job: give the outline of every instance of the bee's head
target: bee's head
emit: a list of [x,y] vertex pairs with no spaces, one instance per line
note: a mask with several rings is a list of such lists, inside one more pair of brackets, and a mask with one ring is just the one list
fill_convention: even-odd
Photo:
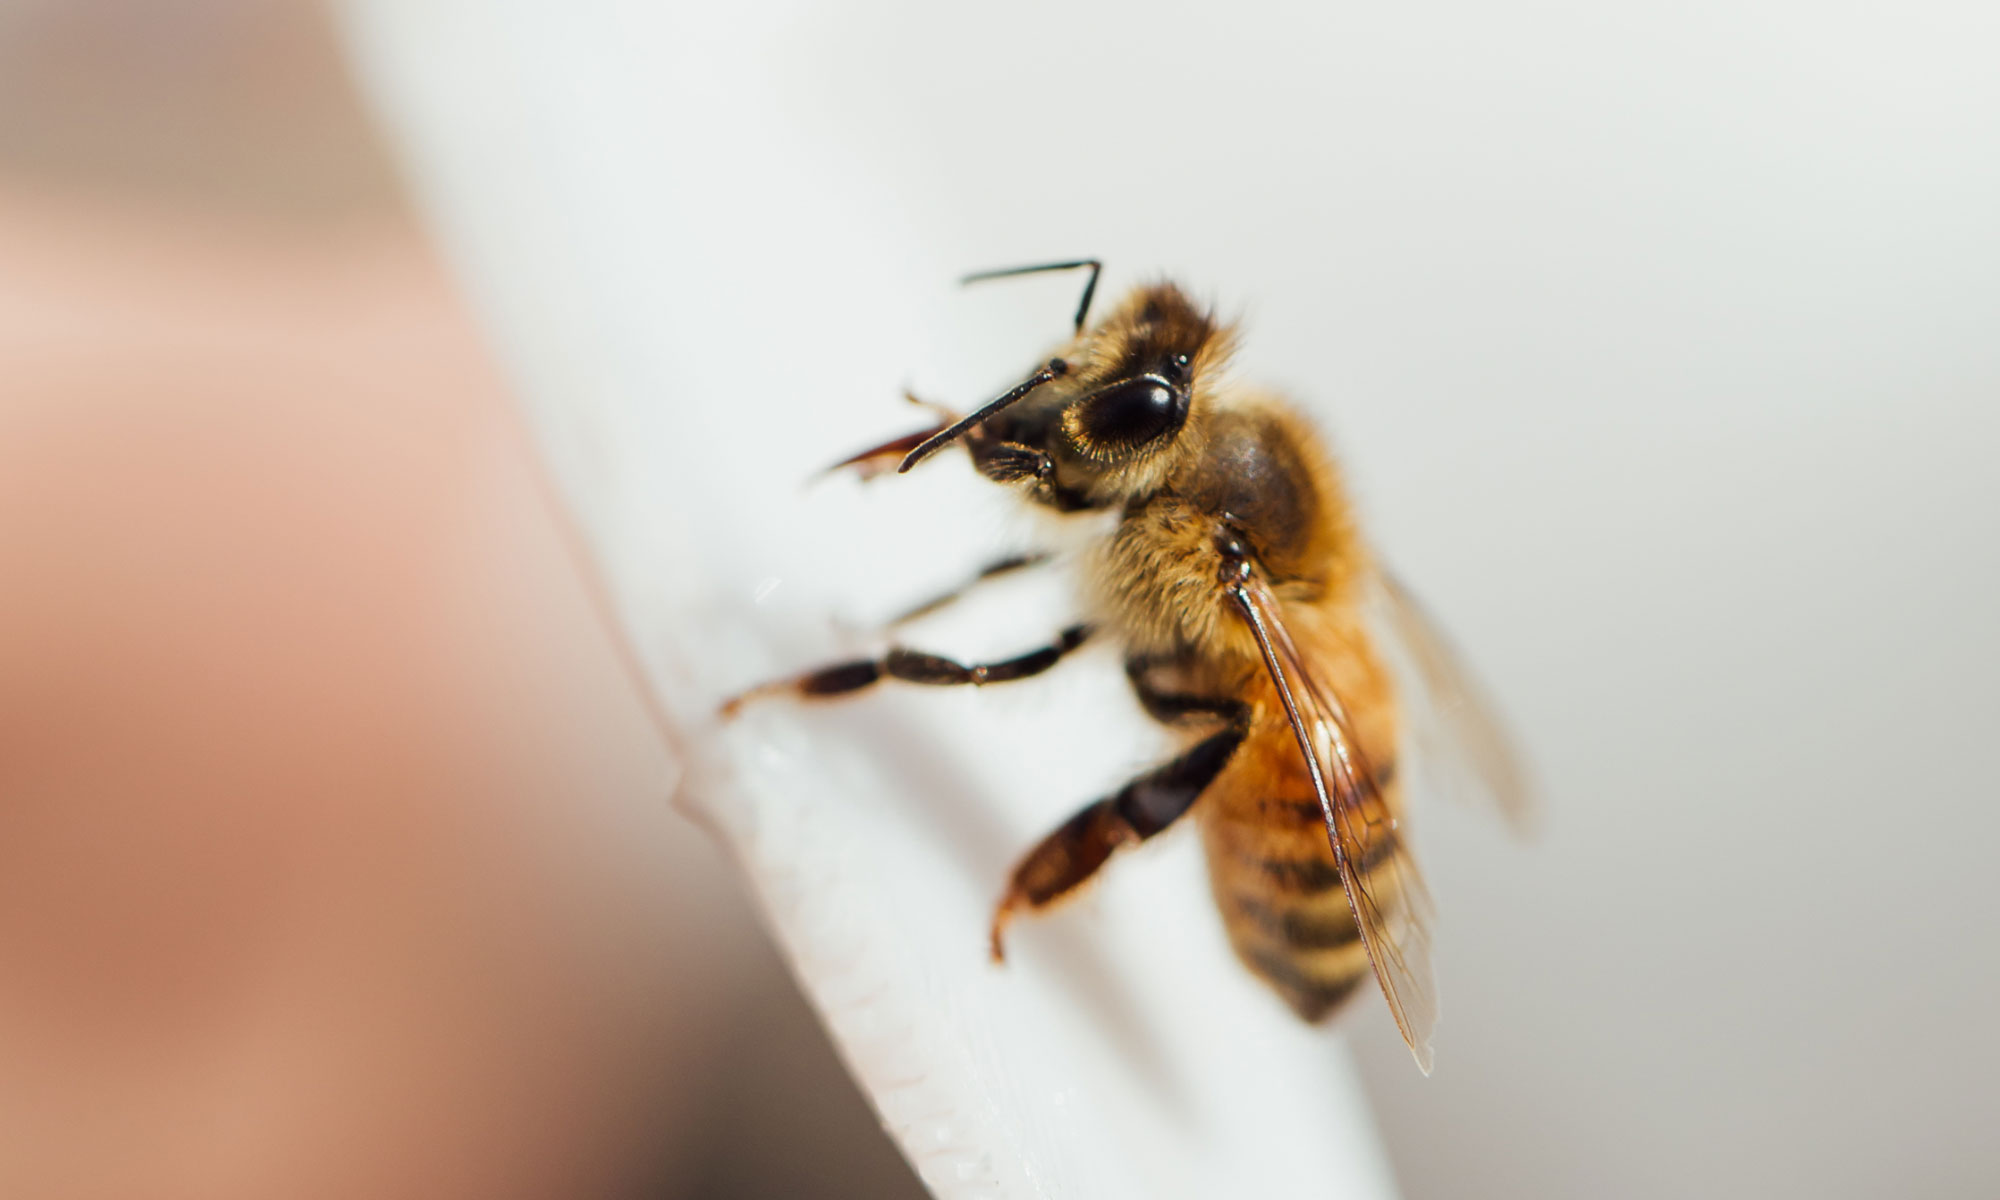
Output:
[[1156,484],[1185,430],[1208,380],[1227,357],[1230,339],[1210,315],[1170,283],[1139,288],[1102,321],[1080,333],[1032,377],[938,439],[963,436],[980,470],[999,480],[1033,478],[1036,498],[1063,507],[1099,507],[1118,503]]
[[1217,339],[1213,319],[1170,283],[1139,289],[1095,328],[1077,340],[1064,386],[1056,390],[1063,400],[1055,444],[1043,447],[1063,457],[1108,468],[1155,455],[1182,432],[1192,407],[1197,372],[1212,366],[1208,352]]

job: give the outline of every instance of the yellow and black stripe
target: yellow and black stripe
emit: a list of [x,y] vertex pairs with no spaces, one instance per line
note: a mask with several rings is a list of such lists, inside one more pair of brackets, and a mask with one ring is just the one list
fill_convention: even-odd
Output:
[[[1248,968],[1275,989],[1304,1020],[1320,1021],[1339,1009],[1372,976],[1371,963],[1350,909],[1319,804],[1311,796],[1253,797],[1226,794],[1212,796],[1203,821],[1212,887],[1235,952]],[[1369,860],[1353,866],[1369,873],[1405,851],[1393,833],[1372,845]],[[1393,784],[1393,762],[1376,767],[1377,786],[1387,795]]]

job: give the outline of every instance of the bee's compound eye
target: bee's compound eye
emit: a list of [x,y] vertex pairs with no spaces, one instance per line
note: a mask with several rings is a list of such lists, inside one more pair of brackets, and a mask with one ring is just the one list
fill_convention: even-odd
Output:
[[1188,402],[1186,394],[1156,375],[1144,375],[1111,385],[1083,399],[1076,415],[1077,430],[1087,444],[1110,448],[1133,448],[1173,432],[1185,420]]

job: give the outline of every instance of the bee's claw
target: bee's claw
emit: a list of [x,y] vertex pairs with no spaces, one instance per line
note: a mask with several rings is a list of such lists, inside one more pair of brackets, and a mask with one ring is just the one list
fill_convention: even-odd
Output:
[[1014,906],[1014,895],[1010,892],[1009,896],[1001,902],[994,915],[990,929],[990,959],[996,965],[1005,965],[1006,957],[1004,942],[1004,930],[1010,919]]
[[755,686],[733,695],[724,700],[718,707],[717,712],[718,717],[725,721],[735,718],[745,704],[760,697],[781,691],[790,690],[795,686],[794,681],[784,680]]

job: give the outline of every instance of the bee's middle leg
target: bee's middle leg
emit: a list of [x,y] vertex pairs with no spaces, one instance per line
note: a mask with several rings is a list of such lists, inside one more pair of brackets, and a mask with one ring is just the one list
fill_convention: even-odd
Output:
[[782,691],[809,697],[827,697],[858,691],[887,678],[935,686],[980,685],[1025,679],[1048,670],[1090,638],[1091,626],[1080,624],[1064,630],[1054,643],[1006,660],[982,664],[964,664],[948,658],[903,647],[893,647],[881,659],[866,659],[836,664],[790,679],[759,687],[727,700],[721,710],[724,717],[732,716],[749,698]]
[[1089,880],[1119,848],[1145,840],[1167,828],[1187,810],[1224,768],[1248,732],[1242,707],[1230,701],[1205,702],[1211,715],[1228,717],[1230,723],[1173,760],[1130,781],[1114,795],[1088,805],[1034,847],[1015,868],[991,925],[991,954],[996,962],[1004,960],[1003,930],[1015,911],[1035,911],[1049,906]]
[[898,614],[888,623],[891,629],[910,623],[953,604],[980,585],[990,580],[1047,563],[1051,556],[1044,552],[1030,552],[1006,556],[987,564],[962,583]]

